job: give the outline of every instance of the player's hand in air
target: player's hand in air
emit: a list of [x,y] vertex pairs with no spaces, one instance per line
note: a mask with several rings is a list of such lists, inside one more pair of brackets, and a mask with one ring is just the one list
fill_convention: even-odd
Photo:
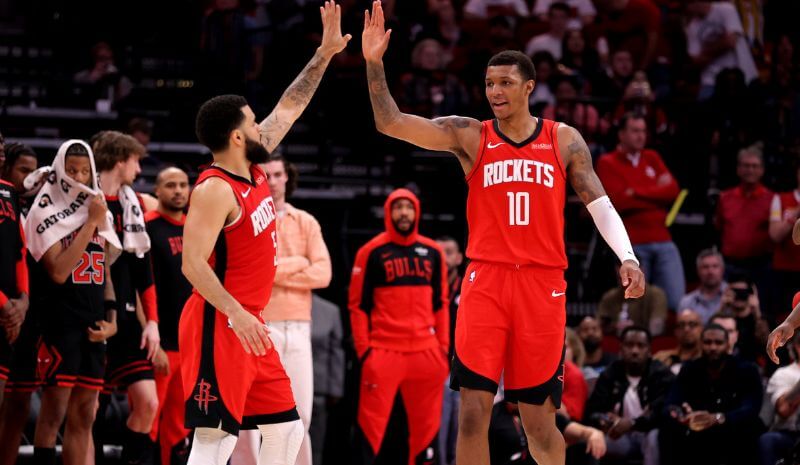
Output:
[[320,7],[320,11],[323,25],[323,30],[322,41],[319,49],[325,56],[330,57],[342,51],[346,46],[352,37],[350,34],[342,35],[341,30],[341,7],[333,1],[327,1]]
[[147,348],[147,359],[152,361],[160,345],[160,336],[157,323],[151,320],[146,323],[143,330],[140,345],[140,349]]
[[768,338],[766,350],[769,357],[775,364],[779,364],[779,359],[775,351],[780,347],[784,346],[794,333],[794,328],[785,322],[783,322],[774,329],[770,334]]
[[640,297],[644,294],[645,286],[645,278],[643,273],[639,267],[634,261],[627,260],[621,264],[619,272],[621,284],[625,289],[625,298],[627,299]]
[[386,31],[384,25],[384,15],[380,1],[373,1],[372,6],[372,13],[365,11],[364,29],[362,35],[362,49],[363,55],[366,61],[380,61],[387,49],[391,33],[391,29]]
[[231,313],[229,319],[230,325],[245,349],[246,353],[261,356],[265,355],[272,345],[268,336],[269,332],[265,325],[255,316],[243,309],[240,309]]

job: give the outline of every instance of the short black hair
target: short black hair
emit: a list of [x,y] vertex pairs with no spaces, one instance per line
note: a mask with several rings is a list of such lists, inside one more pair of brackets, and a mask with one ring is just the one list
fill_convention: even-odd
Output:
[[230,133],[240,125],[245,117],[241,108],[248,105],[246,100],[243,96],[229,94],[214,97],[202,104],[197,114],[195,132],[199,141],[214,153],[228,148]]
[[524,80],[536,80],[536,72],[531,58],[524,53],[514,50],[508,50],[497,53],[489,61],[486,67],[495,66],[516,65]]
[[79,143],[74,143],[69,145],[65,153],[65,158],[68,156],[82,156],[89,157],[89,153],[84,145]]
[[6,155],[5,164],[10,170],[20,157],[27,156],[35,158],[38,160],[37,154],[31,146],[20,143],[13,142],[5,145],[5,153]]
[[290,197],[297,187],[298,183],[299,172],[296,166],[290,162],[279,152],[274,152],[269,155],[266,163],[278,161],[282,162],[287,176],[285,196]]
[[559,10],[567,14],[568,16],[571,15],[572,11],[568,4],[564,2],[555,2],[550,5],[548,12],[549,14],[553,12],[554,11],[559,11]]
[[621,131],[626,129],[628,122],[632,120],[646,120],[645,116],[640,112],[625,112],[619,120],[618,125],[618,130]]
[[640,332],[645,334],[647,339],[647,343],[651,343],[651,336],[650,332],[646,328],[635,325],[624,328],[620,335],[620,341],[624,341],[624,340],[628,333],[635,332]]
[[725,335],[726,342],[729,342],[729,333],[727,329],[720,325],[715,323],[710,323],[703,329],[702,334],[703,335],[707,332],[713,330],[717,330],[722,331]]

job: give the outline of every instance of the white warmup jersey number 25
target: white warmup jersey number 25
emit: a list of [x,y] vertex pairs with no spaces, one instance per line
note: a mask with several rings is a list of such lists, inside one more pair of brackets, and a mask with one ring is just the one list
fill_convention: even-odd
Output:
[[524,226],[529,225],[530,213],[530,199],[529,192],[507,192],[508,201],[509,223],[512,226]]

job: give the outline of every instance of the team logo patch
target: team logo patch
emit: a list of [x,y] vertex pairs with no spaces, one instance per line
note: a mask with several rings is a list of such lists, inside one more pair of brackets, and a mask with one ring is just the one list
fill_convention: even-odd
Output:
[[204,412],[204,414],[208,414],[208,407],[210,402],[214,402],[218,400],[218,397],[211,394],[211,389],[212,385],[201,378],[201,380],[198,384],[198,388],[197,393],[193,398],[198,404],[198,409]]
[[424,257],[428,256],[429,252],[429,250],[423,247],[418,247],[414,249],[417,254],[423,257]]
[[473,270],[470,274],[469,277],[469,282],[474,282],[476,275],[476,271]]
[[650,166],[647,166],[645,169],[645,173],[648,177],[653,178],[657,177],[656,176],[656,173],[654,169]]

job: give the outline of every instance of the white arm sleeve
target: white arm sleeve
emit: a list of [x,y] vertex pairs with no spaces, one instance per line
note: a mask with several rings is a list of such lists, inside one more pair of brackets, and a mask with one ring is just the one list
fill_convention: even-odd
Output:
[[587,204],[587,209],[591,215],[597,228],[604,239],[617,256],[621,262],[628,260],[633,260],[638,266],[639,262],[635,255],[630,240],[620,216],[607,196],[603,196]]

